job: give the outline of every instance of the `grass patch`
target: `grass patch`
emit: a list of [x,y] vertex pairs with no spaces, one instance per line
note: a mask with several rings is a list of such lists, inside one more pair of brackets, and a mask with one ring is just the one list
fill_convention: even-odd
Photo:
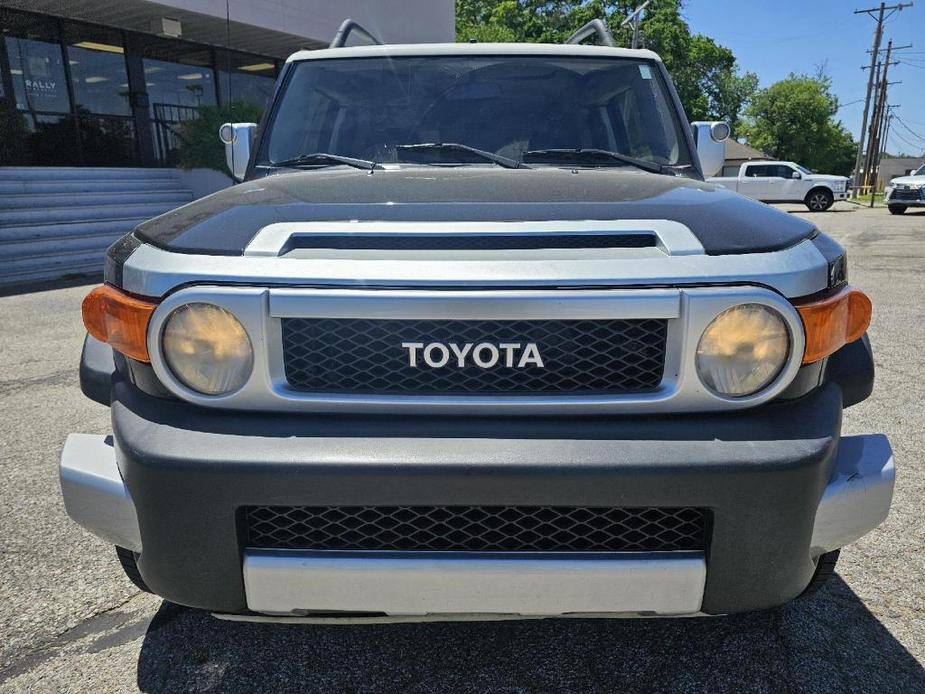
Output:
[[[871,194],[866,194],[851,198],[847,201],[857,204],[869,206],[871,201]],[[883,204],[884,197],[884,193],[876,193],[874,196],[874,205]]]

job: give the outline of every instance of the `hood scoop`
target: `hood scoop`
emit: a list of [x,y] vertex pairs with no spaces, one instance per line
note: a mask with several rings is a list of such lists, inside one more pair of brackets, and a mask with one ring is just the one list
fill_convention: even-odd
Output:
[[[703,247],[687,227],[667,220],[588,221],[513,222],[327,222],[279,223],[269,225],[260,230],[245,250],[244,256],[307,259],[331,258],[398,259],[410,260],[415,257],[434,259],[516,259],[520,256],[569,257],[604,254],[620,258],[703,254]],[[498,252],[505,252],[504,258],[498,258]]]

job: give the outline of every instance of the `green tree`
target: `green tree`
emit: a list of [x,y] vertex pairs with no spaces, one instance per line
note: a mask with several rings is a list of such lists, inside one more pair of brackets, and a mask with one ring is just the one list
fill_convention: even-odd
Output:
[[775,158],[794,161],[813,169],[830,173],[848,175],[853,167],[856,144],[848,131],[835,117],[838,110],[838,101],[831,91],[831,80],[823,74],[814,77],[793,74],[754,95],[746,113],[748,121],[743,130],[749,144]]
[[[688,117],[692,120],[707,119],[725,119],[736,133],[745,106],[757,88],[757,77],[751,73],[740,74],[734,55],[729,49],[717,44],[709,37],[692,33],[681,15],[682,0],[653,0],[646,10],[640,33],[642,45],[659,53],[674,81]],[[632,28],[619,26],[638,4],[638,0],[456,0],[457,40],[463,41],[560,43],[584,23],[595,18],[604,19],[620,45],[631,45]]]

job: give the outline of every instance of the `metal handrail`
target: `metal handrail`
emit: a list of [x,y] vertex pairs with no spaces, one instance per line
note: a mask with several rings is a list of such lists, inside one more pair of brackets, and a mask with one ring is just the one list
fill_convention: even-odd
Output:
[[567,44],[578,44],[593,35],[597,35],[602,44],[609,47],[617,47],[617,43],[604,22],[598,18],[588,22],[572,34],[566,41]]
[[383,43],[379,38],[375,36],[354,20],[347,18],[340,26],[336,34],[329,47],[334,48],[344,47],[349,36],[352,32],[356,32],[366,36],[374,45],[382,45]]

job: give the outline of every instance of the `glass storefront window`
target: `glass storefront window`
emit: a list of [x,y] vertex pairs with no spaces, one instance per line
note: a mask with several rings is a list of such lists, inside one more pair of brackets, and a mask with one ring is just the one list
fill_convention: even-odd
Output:
[[23,111],[34,111],[50,113],[68,113],[70,109],[63,55],[54,22],[47,18],[17,13],[0,12],[0,30],[3,36],[16,108]]
[[197,107],[203,105],[215,105],[216,95],[210,52],[204,49],[177,42],[157,41],[145,45],[143,65],[146,85],[153,116],[156,105],[187,107]]
[[[198,117],[200,108],[234,100],[265,107],[274,87],[277,63],[276,58],[235,52],[194,43],[80,22],[29,11],[13,10],[0,6],[0,131],[8,136],[0,139],[0,165],[26,165],[129,166],[176,163],[183,122]],[[137,94],[130,93],[130,84],[136,88]]]
[[122,39],[120,32],[90,28],[83,25],[71,24],[66,28],[67,54],[73,87],[76,110],[96,114],[131,115],[128,79]]
[[178,144],[179,127],[182,122],[196,117],[200,106],[216,105],[217,101],[213,70],[211,68],[211,53],[207,50],[178,42],[162,40],[145,44],[143,64],[157,158],[160,162],[170,164],[174,162],[174,154]]
[[78,125],[83,151],[84,166],[124,166],[137,164],[134,126],[131,119],[90,115],[78,117]]
[[17,109],[23,110],[56,113],[66,113],[71,111],[61,48],[58,44],[30,39],[6,36],[5,41]]
[[79,155],[73,117],[69,115],[22,114],[24,126],[23,141],[25,145],[24,157],[19,163],[23,165],[58,166],[72,165],[78,161]]
[[217,56],[221,92],[224,102],[244,101],[264,109],[273,93],[276,74],[276,67],[274,62],[258,56],[224,51]]

